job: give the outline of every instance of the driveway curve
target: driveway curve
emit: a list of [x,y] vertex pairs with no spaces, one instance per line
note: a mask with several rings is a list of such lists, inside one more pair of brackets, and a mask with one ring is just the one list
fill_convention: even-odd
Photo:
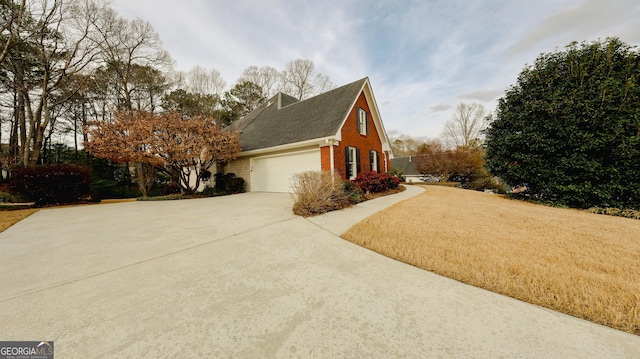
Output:
[[374,200],[349,209],[306,220],[291,214],[292,200],[288,194],[256,193],[187,201],[137,202],[42,210],[0,234],[0,340],[54,340],[57,358],[201,357],[230,358],[282,357],[305,358],[421,357],[618,358],[640,357],[640,338],[453,281],[385,257],[340,239],[339,235],[358,221],[393,203],[423,191],[411,186],[403,193]]

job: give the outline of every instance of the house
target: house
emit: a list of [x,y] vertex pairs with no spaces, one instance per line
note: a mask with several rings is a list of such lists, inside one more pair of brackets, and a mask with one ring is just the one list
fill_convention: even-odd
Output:
[[354,179],[359,173],[373,171],[386,172],[390,167],[392,153],[368,77],[301,101],[282,93],[277,94],[261,106],[243,118],[233,123],[228,129],[241,131],[240,137],[242,152],[237,159],[224,165],[221,172],[234,174],[245,179],[245,191],[290,192],[292,174],[308,171],[337,171],[343,179]]
[[439,178],[434,175],[426,175],[421,173],[418,169],[417,163],[420,158],[425,155],[421,155],[419,156],[410,156],[393,158],[390,163],[390,168],[402,173],[402,178],[403,176],[405,182],[411,183],[418,182],[438,182]]

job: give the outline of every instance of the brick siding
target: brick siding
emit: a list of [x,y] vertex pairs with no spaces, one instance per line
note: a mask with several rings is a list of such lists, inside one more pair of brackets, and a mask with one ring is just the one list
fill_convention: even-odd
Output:
[[[341,131],[342,140],[338,146],[334,146],[334,164],[335,168],[344,180],[346,177],[345,147],[357,147],[360,151],[360,166],[361,172],[367,172],[371,171],[369,159],[369,151],[374,150],[378,152],[380,156],[379,166],[382,173],[385,169],[384,165],[387,154],[382,152],[382,146],[377,129],[374,124],[371,114],[370,108],[366,100],[364,93],[361,93],[358,98],[354,106],[351,110],[345,123]],[[359,133],[357,119],[357,108],[363,108],[367,113],[367,125],[369,129],[369,135],[363,135]],[[322,171],[330,171],[330,150],[328,146],[321,148]]]

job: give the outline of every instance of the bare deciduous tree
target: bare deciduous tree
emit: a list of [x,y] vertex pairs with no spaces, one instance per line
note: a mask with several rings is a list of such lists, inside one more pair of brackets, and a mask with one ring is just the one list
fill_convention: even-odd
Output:
[[315,66],[311,60],[300,59],[289,62],[286,67],[280,74],[280,91],[287,93],[301,100],[326,91],[335,87],[328,76],[315,72]]
[[163,49],[159,36],[150,23],[141,19],[129,20],[121,18],[113,9],[105,7],[95,19],[93,25],[97,32],[90,39],[100,48],[101,60],[104,67],[115,77],[111,82],[114,86],[120,103],[116,106],[127,111],[133,109],[131,85],[136,75],[136,68],[143,66],[149,66],[161,71],[170,69],[173,61],[167,51]]
[[391,143],[390,143],[394,156],[412,156],[417,155],[423,152],[425,147],[429,145],[433,141],[425,141],[418,138],[415,138],[405,134],[402,134],[391,138]]
[[444,130],[442,135],[448,145],[455,147],[463,147],[476,146],[480,144],[482,139],[482,132],[486,127],[487,117],[488,115],[485,109],[481,104],[475,103],[469,104],[461,103],[457,105],[453,117],[445,123]]
[[220,97],[222,96],[227,84],[225,80],[222,77],[219,71],[215,69],[210,69],[208,70],[200,66],[195,66],[185,74],[185,89],[187,92],[196,93],[207,95],[216,95]]
[[256,67],[258,66],[251,66],[246,69],[243,72],[237,83],[250,82],[254,83],[262,89],[262,97],[269,98],[275,95],[278,88],[279,78],[279,74],[278,70],[272,67],[268,66]]
[[211,80],[211,84],[210,86],[212,95],[217,95],[218,97],[222,97],[225,90],[227,86],[227,82],[224,79],[221,74],[218,70],[212,68],[208,70],[209,76]]

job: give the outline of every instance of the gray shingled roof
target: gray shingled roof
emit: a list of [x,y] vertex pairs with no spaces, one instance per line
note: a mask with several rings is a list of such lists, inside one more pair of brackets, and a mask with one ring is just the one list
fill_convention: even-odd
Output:
[[409,156],[407,157],[397,157],[393,158],[390,162],[391,168],[394,168],[400,171],[405,175],[421,175],[417,168],[415,158],[418,156]]
[[[241,130],[240,139],[243,151],[248,151],[332,136],[338,132],[343,121],[346,117],[368,78],[364,78],[308,99],[300,101],[286,94],[278,94],[257,109],[228,127],[229,130]],[[277,107],[280,100],[280,108]]]

